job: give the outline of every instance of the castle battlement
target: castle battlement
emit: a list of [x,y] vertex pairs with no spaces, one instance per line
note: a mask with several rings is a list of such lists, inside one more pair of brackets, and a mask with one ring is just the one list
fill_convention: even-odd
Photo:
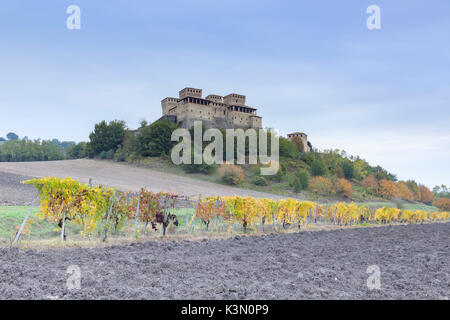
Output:
[[257,109],[246,105],[246,96],[234,93],[223,96],[211,94],[202,99],[202,89],[192,88],[185,88],[179,91],[179,98],[167,97],[161,101],[163,117],[180,123],[181,127],[190,128],[196,120],[202,121],[205,127],[232,128],[262,128],[262,118],[257,115]]

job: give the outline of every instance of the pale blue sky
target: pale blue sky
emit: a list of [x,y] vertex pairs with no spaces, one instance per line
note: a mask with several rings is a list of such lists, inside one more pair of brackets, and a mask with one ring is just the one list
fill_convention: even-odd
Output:
[[[160,100],[167,96],[175,96],[180,89],[187,86],[203,88],[205,94],[214,93],[224,95],[232,92],[245,94],[249,105],[257,107],[265,126],[274,127],[284,134],[293,131],[305,131],[315,147],[344,149],[350,154],[362,156],[372,164],[379,164],[402,179],[413,178],[430,186],[443,183],[450,186],[450,0],[424,1],[403,0],[293,1],[235,0],[137,1],[45,0],[39,1],[3,0],[0,5],[0,137],[11,131],[32,138],[58,138],[64,140],[87,140],[94,124],[102,120],[124,119],[133,129],[142,118],[152,122],[161,116]],[[366,28],[366,9],[372,3],[381,7],[382,30],[370,31]],[[70,31],[66,27],[66,8],[72,4],[80,5],[82,13],[81,30]]]

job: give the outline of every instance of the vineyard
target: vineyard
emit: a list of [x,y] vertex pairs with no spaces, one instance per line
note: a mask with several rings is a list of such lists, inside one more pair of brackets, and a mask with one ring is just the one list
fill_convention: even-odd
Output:
[[42,221],[53,223],[56,232],[60,233],[63,241],[67,238],[66,230],[69,223],[78,227],[80,237],[91,239],[96,237],[105,241],[109,235],[123,234],[137,238],[149,233],[165,236],[170,228],[172,233],[191,234],[196,232],[224,234],[285,232],[321,226],[383,225],[383,224],[436,222],[449,220],[450,212],[432,212],[405,210],[384,207],[376,209],[343,202],[326,206],[312,202],[289,199],[275,200],[271,199],[235,196],[227,197],[200,197],[193,199],[171,193],[147,191],[144,187],[138,192],[124,192],[110,188],[81,183],[70,178],[49,178],[27,180],[21,183],[35,186],[39,193],[40,205],[39,213],[32,218],[26,217],[14,233],[14,242],[18,241],[20,235],[29,233],[35,223]]

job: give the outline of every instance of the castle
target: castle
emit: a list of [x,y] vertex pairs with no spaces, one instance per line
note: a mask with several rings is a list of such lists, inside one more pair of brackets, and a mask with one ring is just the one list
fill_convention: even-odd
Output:
[[[194,121],[202,121],[204,127],[209,128],[218,128],[229,129],[240,128],[245,129],[249,128],[262,129],[262,118],[256,114],[257,109],[246,105],[246,96],[233,93],[223,96],[211,94],[202,99],[202,89],[192,88],[187,87],[181,90],[178,98],[171,97],[167,97],[161,101],[162,115],[161,119],[166,119],[174,123],[179,123],[180,127],[189,129],[194,125]],[[295,142],[301,141],[304,152],[311,152],[310,148],[308,144],[307,135],[301,132],[295,132],[288,135],[288,139]]]
[[226,129],[241,128],[253,128],[258,129],[262,128],[262,118],[256,114],[257,109],[246,105],[246,96],[233,93],[223,97],[219,95],[211,94],[202,99],[202,89],[190,88],[185,88],[179,91],[179,98],[168,97],[162,100],[161,103],[163,118],[175,123],[179,123],[182,128],[191,128],[195,121],[202,121],[205,128],[222,128]]

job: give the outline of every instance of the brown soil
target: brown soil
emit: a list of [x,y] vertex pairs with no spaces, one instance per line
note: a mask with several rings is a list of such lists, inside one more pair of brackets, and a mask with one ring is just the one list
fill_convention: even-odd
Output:
[[[236,237],[224,240],[165,242],[156,241],[91,249],[83,248],[40,251],[21,251],[16,248],[0,249],[0,299],[7,299],[441,299],[448,300],[450,293],[450,223],[348,229],[288,234],[273,234],[262,236]],[[369,265],[376,265],[381,269],[380,290],[369,290],[366,284],[369,276],[366,272]],[[69,290],[66,285],[69,275],[67,271],[72,264],[81,269],[81,290]]]

